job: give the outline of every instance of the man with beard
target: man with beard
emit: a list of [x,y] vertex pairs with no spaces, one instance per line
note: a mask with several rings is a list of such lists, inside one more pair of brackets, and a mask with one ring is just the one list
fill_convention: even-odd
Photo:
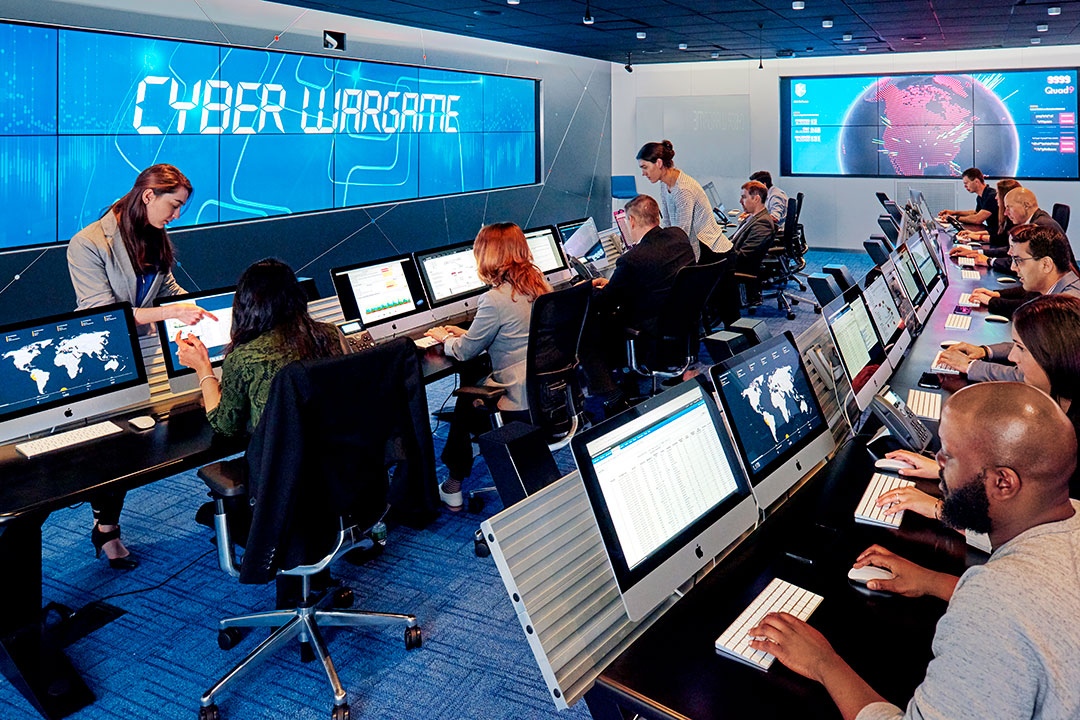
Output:
[[1075,464],[1076,436],[1066,415],[1048,395],[1033,387],[1017,383],[985,383],[960,390],[944,405],[940,428],[943,502],[940,517],[955,528],[988,533],[995,551],[985,565],[969,568],[959,579],[922,568],[875,545],[861,555],[855,567],[871,564],[893,571],[893,580],[871,581],[867,587],[913,596],[932,595],[949,600],[949,608],[936,627],[932,660],[905,713],[882,698],[843,661],[819,632],[787,613],[771,613],[750,631],[753,648],[773,654],[792,670],[823,683],[846,720],[1034,718],[1080,718],[1080,623],[1080,503],[1068,499],[1068,482]]

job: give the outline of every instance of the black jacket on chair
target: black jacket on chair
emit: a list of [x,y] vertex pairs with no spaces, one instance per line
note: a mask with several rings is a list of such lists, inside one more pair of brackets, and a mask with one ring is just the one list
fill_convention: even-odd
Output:
[[395,511],[431,520],[438,506],[433,449],[426,397],[412,340],[403,338],[345,357],[291,363],[274,377],[269,401],[247,449],[248,491],[254,514],[240,573],[241,583],[265,583],[274,578],[277,570],[315,562],[331,550],[338,528],[338,516],[347,516],[364,528],[376,522],[389,502]]
[[593,294],[592,309],[598,313],[607,313],[617,308],[620,325],[634,328],[655,335],[657,318],[664,301],[673,287],[676,274],[681,268],[694,263],[694,255],[686,233],[679,227],[662,228],[657,226],[645,234],[639,243],[617,259],[615,269],[608,284]]

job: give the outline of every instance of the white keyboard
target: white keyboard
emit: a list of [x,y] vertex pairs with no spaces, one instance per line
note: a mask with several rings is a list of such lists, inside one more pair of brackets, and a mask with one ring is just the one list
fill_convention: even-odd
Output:
[[914,482],[900,477],[881,473],[874,473],[868,486],[858,505],[854,515],[856,522],[861,523],[886,527],[900,527],[904,510],[889,516],[884,515],[884,511],[893,505],[876,506],[877,500],[882,493],[899,488],[913,486]]
[[945,323],[946,328],[961,330],[965,330],[969,329],[971,321],[970,315],[962,315],[953,313],[949,315]]
[[909,389],[907,400],[907,405],[916,415],[933,420],[940,420],[941,404],[941,394],[914,389]]
[[938,351],[932,363],[930,370],[935,373],[944,374],[958,375],[959,371],[955,370],[950,366],[946,365],[941,362],[941,356],[944,351]]
[[435,338],[428,336],[423,336],[413,341],[418,348],[424,349],[432,347],[440,343]]
[[106,421],[85,426],[68,431],[17,444],[16,449],[19,453],[29,458],[118,433],[122,432],[122,429],[111,421]]
[[964,293],[960,295],[957,304],[961,306],[970,307],[979,307],[979,303],[976,302],[971,299],[972,295],[971,293]]
[[974,258],[970,257],[959,257],[958,260],[958,265],[963,268],[970,268],[975,267],[975,262]]
[[719,654],[763,670],[768,670],[775,659],[773,655],[750,647],[751,638],[747,633],[767,614],[773,612],[786,612],[805,622],[823,599],[821,596],[777,578],[772,580],[769,584],[724,632],[715,641],[715,651]]
[[979,272],[975,270],[967,269],[963,269],[961,272],[962,279],[973,280],[978,280],[981,276]]

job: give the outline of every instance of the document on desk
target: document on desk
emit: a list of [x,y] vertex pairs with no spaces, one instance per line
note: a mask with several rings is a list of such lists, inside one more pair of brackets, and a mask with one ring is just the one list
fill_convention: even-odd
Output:
[[969,329],[971,321],[970,315],[959,315],[954,313],[949,315],[945,323],[945,327],[950,329],[965,330]]
[[980,273],[976,270],[967,269],[963,269],[961,272],[962,279],[973,280],[977,280],[981,277]]

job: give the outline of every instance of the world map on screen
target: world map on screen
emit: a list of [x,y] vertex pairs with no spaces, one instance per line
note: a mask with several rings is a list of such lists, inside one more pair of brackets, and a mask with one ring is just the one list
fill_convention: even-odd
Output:
[[[115,382],[116,377],[130,372],[127,360],[121,355],[109,351],[112,331],[106,330],[73,334],[66,337],[42,339],[3,353],[0,358],[5,361],[5,371],[1,374],[15,381],[15,385],[5,382],[5,389],[0,395],[14,399],[37,396],[38,400],[79,388],[87,388]],[[13,367],[17,373],[9,373]]]
[[767,396],[769,407],[777,411],[782,419],[781,425],[787,425],[795,415],[807,413],[809,408],[805,399],[796,387],[791,366],[783,366],[757,377],[742,392],[742,397],[748,401],[752,409],[768,427],[774,442],[778,440],[778,423],[775,415],[763,406],[762,400]]

